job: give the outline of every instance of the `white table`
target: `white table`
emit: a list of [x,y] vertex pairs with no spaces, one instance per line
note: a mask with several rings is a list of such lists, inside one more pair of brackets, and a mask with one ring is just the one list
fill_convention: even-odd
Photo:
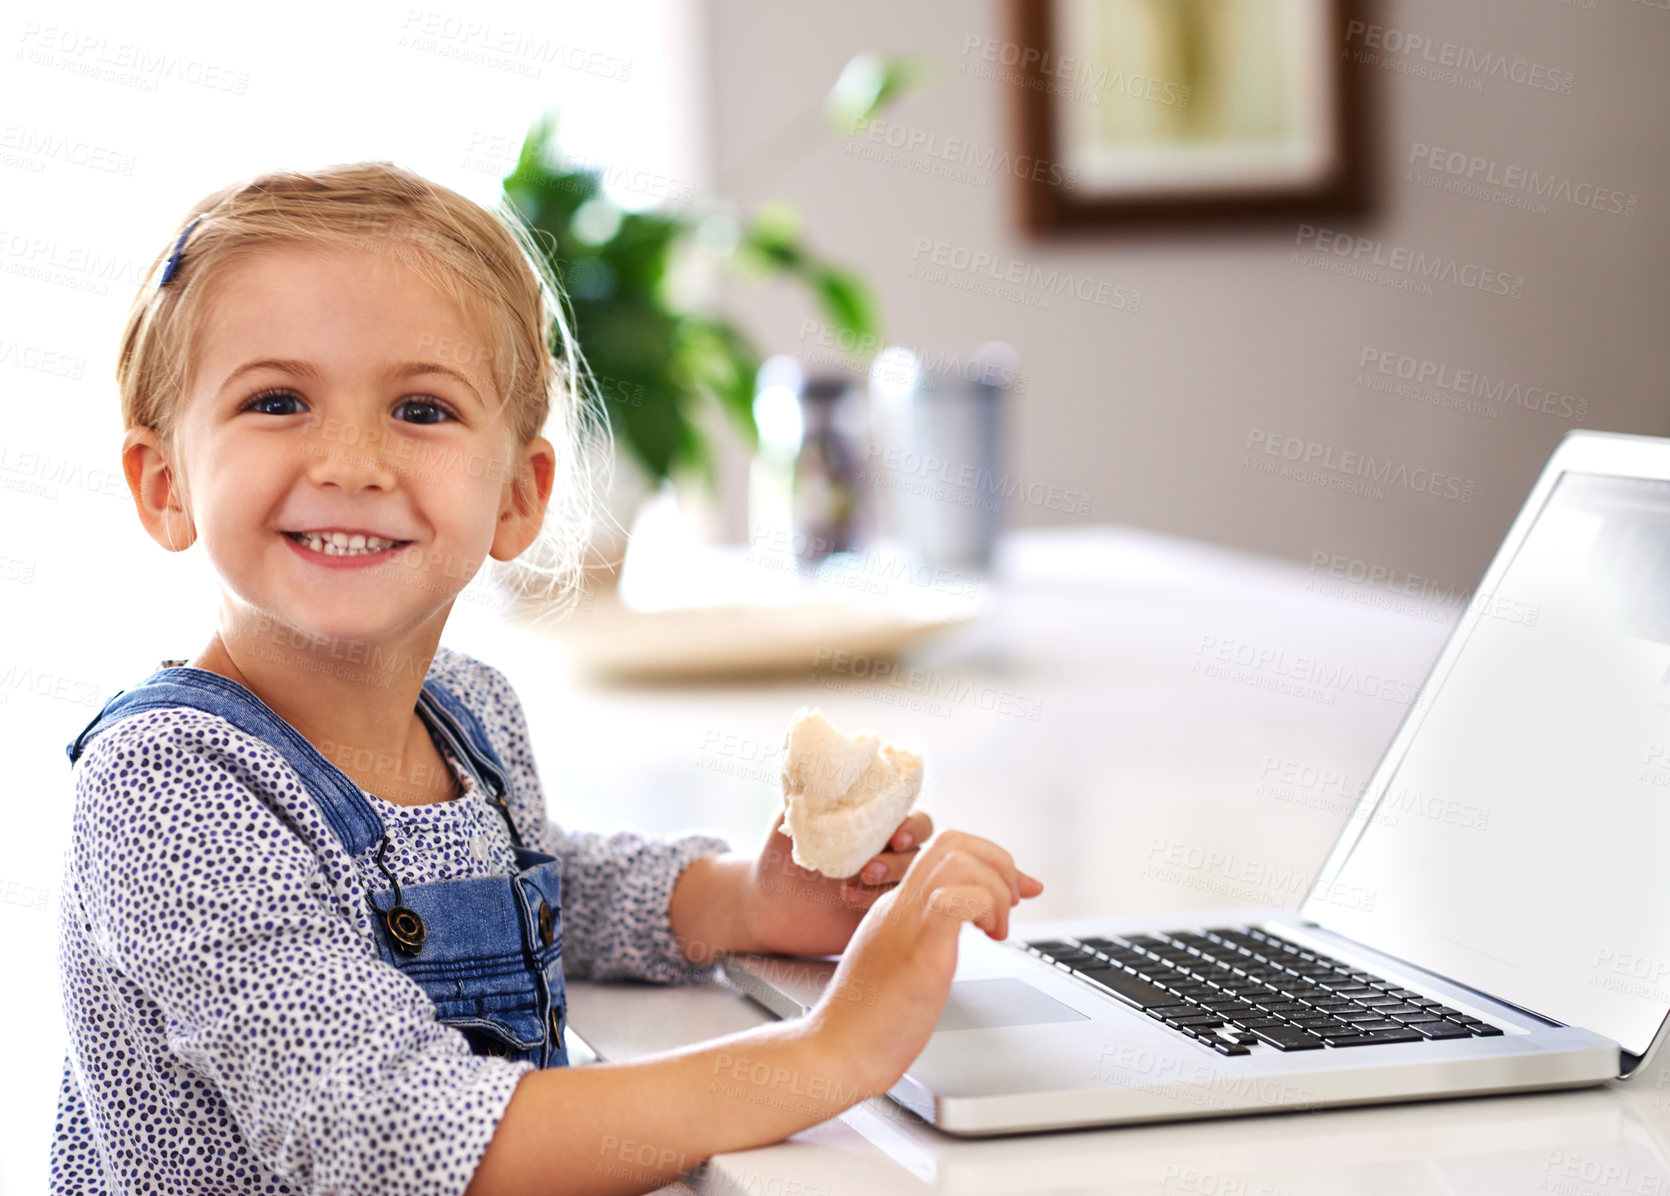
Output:
[[[994,615],[916,650],[911,664],[1010,691],[1009,709],[1038,709],[1036,720],[966,702],[935,713],[902,708],[885,683],[837,693],[802,679],[711,686],[605,687],[570,677],[556,645],[480,618],[457,619],[447,641],[505,668],[526,703],[554,820],[578,825],[628,824],[655,831],[711,827],[745,850],[757,846],[778,801],[773,747],[796,706],[815,703],[843,728],[871,726],[927,757],[925,803],[939,827],[960,826],[1003,843],[1047,890],[1016,912],[1016,934],[1028,919],[1259,904],[1295,908],[1367,776],[1440,648],[1460,607],[1386,595],[1307,569],[1126,528],[1017,533],[999,559]],[[1670,1068],[1662,1061],[1636,1082],[1587,1090],[966,1141],[944,1135],[880,1098],[771,1147],[717,1156],[686,1178],[700,1191],[717,1193],[1132,1192],[1255,1194],[1535,1191],[1663,1196],[1670,1191]],[[687,988],[573,982],[571,1024],[606,1059],[623,1060],[758,1025],[769,1016],[726,984]],[[1154,867],[1156,859],[1179,851],[1185,858],[1228,857],[1216,867]]]

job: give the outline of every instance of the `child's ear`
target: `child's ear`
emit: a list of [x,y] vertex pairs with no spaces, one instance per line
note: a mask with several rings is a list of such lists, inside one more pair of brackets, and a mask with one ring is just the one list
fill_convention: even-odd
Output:
[[183,489],[178,485],[160,437],[150,427],[131,428],[125,435],[122,448],[123,471],[141,521],[149,535],[160,545],[172,551],[182,551],[194,544],[196,532],[187,509]]
[[552,491],[556,461],[554,449],[545,437],[537,436],[518,453],[514,477],[504,484],[494,537],[488,554],[495,559],[507,561],[519,556],[537,538]]

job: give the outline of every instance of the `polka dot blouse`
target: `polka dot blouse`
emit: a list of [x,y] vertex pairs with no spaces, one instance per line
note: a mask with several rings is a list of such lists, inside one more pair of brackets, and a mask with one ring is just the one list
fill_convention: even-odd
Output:
[[[51,1161],[51,1191],[66,1193],[459,1193],[467,1186],[518,1082],[533,1063],[471,1054],[462,1033],[435,1020],[435,1008],[419,986],[377,955],[366,891],[387,906],[387,885],[370,850],[352,858],[333,834],[298,776],[272,746],[203,711],[181,707],[133,713],[93,737],[74,769],[74,811],[60,904],[60,987],[70,1043],[62,1077]],[[713,980],[716,968],[688,963],[673,940],[668,914],[671,889],[686,864],[730,849],[724,839],[697,833],[663,839],[629,833],[565,832],[549,822],[521,704],[502,672],[442,646],[429,671],[478,716],[505,767],[512,816],[527,845],[561,859],[564,975],[583,979],[634,978],[676,984]],[[390,837],[386,861],[402,885],[517,871],[504,818],[448,754],[467,792],[456,801],[409,808],[371,797]]]

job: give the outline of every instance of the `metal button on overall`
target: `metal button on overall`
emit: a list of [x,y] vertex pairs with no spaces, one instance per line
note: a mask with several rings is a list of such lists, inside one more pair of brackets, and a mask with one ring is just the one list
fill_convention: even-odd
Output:
[[538,926],[543,945],[548,946],[552,944],[554,936],[554,921],[551,908],[548,902],[542,901],[538,911]]
[[407,955],[417,955],[421,950],[426,937],[426,928],[420,916],[410,909],[402,905],[396,905],[384,913],[386,924],[395,948]]

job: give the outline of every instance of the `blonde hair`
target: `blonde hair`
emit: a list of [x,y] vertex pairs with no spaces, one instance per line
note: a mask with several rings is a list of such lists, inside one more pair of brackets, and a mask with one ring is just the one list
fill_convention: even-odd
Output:
[[[363,162],[307,171],[274,171],[235,183],[201,199],[166,241],[127,315],[116,371],[125,429],[151,427],[176,461],[178,423],[196,372],[194,348],[202,331],[213,286],[231,265],[277,244],[392,254],[453,302],[489,335],[488,356],[514,452],[544,433],[557,455],[553,491],[537,541],[512,562],[495,562],[490,577],[513,596],[537,594],[542,611],[564,610],[576,594],[604,476],[611,462],[607,418],[601,403],[588,401],[591,385],[556,281],[529,228],[508,201],[491,212],[460,194],[389,162]],[[198,216],[166,286],[156,284],[181,235]]]

